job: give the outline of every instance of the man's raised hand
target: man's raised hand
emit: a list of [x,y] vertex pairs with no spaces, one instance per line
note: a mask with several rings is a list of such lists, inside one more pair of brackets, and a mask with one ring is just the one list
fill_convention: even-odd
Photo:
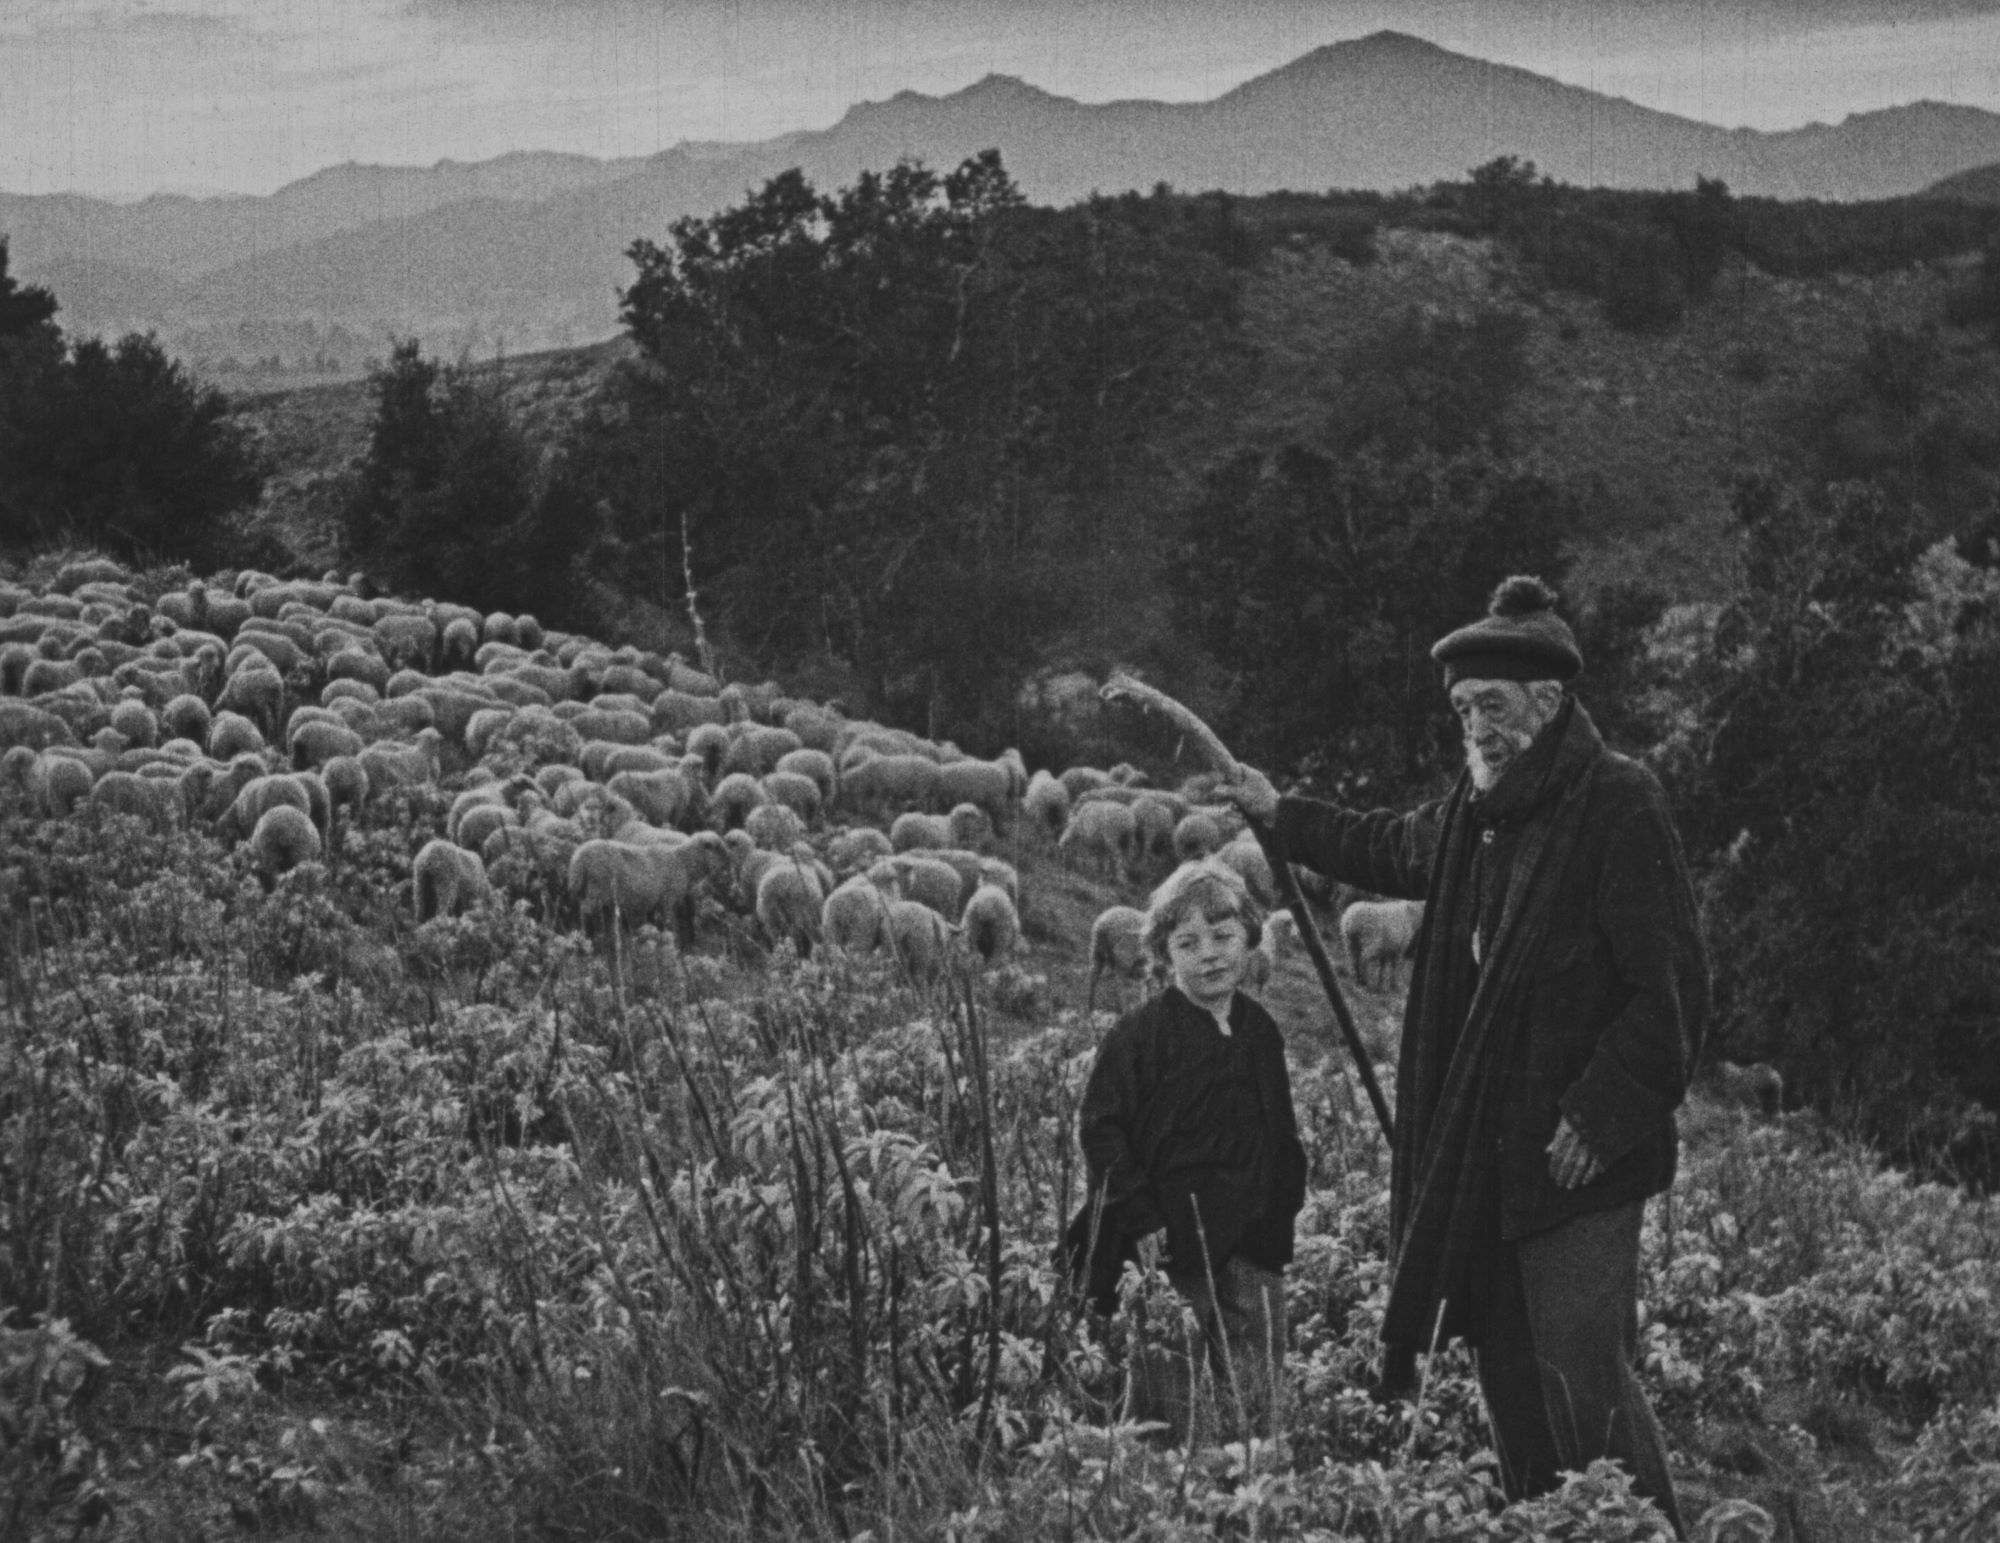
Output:
[[1233,803],[1250,819],[1261,825],[1268,825],[1275,819],[1279,798],[1276,788],[1267,776],[1257,769],[1244,765],[1238,780],[1220,785],[1216,790],[1216,795]]

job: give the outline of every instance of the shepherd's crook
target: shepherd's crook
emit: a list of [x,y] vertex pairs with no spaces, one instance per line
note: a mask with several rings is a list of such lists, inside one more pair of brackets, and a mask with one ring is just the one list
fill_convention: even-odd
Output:
[[[1337,980],[1328,954],[1291,868],[1274,849],[1272,835],[1251,822],[1284,904],[1292,916],[1334,1012],[1385,1139],[1393,1146],[1392,1116]],[[1203,762],[1229,782],[1241,781],[1243,768],[1217,736],[1197,715],[1174,699],[1128,675],[1115,672],[1099,692],[1104,701],[1129,700],[1161,715],[1192,740]]]

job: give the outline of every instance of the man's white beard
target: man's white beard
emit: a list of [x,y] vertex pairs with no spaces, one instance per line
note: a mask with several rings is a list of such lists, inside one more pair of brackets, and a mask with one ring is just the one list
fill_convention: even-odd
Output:
[[1511,752],[1503,761],[1489,762],[1484,753],[1469,735],[1464,741],[1466,766],[1476,791],[1483,794],[1492,788],[1506,769],[1532,746],[1536,735],[1528,732],[1518,732],[1501,736],[1511,747]]

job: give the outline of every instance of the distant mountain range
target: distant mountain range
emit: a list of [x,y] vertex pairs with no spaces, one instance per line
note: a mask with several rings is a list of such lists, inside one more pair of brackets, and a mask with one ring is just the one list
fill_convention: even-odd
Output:
[[1722,177],[1738,194],[1852,200],[1912,194],[2000,160],[2000,114],[1928,101],[1779,133],[1721,129],[1386,32],[1319,49],[1206,103],[1080,103],[998,75],[941,98],[910,92],[852,108],[833,128],[740,145],[684,144],[647,157],[613,160],[528,152],[470,165],[332,167],[265,197],[158,197],[122,204],[73,195],[0,196],[0,232],[9,236],[15,274],[53,287],[73,331],[155,328],[179,351],[210,364],[313,356],[351,371],[356,349],[380,351],[390,332],[420,335],[433,349],[553,346],[605,336],[616,328],[615,289],[631,275],[622,253],[636,236],[662,237],[675,217],[717,210],[790,166],[829,189],[909,155],[941,168],[996,145],[1025,194],[1040,203],[1168,183],[1183,190],[1391,189],[1456,177],[1499,154],[1520,155],[1563,182],[1620,187],[1691,187],[1697,176]]

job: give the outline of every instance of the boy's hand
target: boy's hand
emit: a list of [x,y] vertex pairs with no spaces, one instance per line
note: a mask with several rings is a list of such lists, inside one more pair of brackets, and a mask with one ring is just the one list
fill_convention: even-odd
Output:
[[1260,824],[1269,824],[1275,817],[1279,799],[1277,790],[1267,776],[1255,768],[1244,765],[1240,780],[1216,787],[1216,795],[1233,803],[1250,819]]

